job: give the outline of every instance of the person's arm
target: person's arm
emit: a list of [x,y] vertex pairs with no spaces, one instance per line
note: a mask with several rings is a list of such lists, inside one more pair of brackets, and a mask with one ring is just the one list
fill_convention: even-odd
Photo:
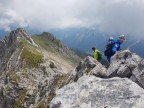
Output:
[[114,46],[112,48],[112,53],[115,54],[116,52],[117,50],[118,52],[119,45],[118,44],[114,44]]

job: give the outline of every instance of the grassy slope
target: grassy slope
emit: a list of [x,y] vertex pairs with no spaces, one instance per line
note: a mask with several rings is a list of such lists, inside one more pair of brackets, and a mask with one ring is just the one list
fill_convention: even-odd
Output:
[[25,67],[26,66],[31,68],[36,67],[38,67],[40,64],[41,63],[43,62],[43,55],[39,52],[37,51],[35,46],[32,45],[25,40],[20,40],[20,47],[22,50],[21,58],[22,64],[21,66],[23,67],[24,66]]
[[[42,33],[44,34],[36,35],[32,35],[33,40],[39,45],[46,50],[53,53],[57,56],[59,56],[67,61],[74,63],[77,63],[75,64],[79,63],[79,60],[76,59],[72,57],[68,54],[65,53],[65,51],[66,53],[65,49],[63,53],[60,49],[62,49],[61,41],[59,40],[58,40],[52,36],[50,35],[52,34],[46,33]],[[65,54],[64,56],[64,52]]]
[[46,33],[42,33],[44,34],[36,35],[32,35],[33,40],[39,45],[43,48],[52,52],[59,52],[59,49],[58,51],[60,42],[59,40],[54,40],[56,39],[50,36],[52,34]]

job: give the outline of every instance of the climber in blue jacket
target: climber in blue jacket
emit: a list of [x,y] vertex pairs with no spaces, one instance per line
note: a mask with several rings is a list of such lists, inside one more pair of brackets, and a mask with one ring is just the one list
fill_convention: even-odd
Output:
[[118,38],[120,39],[114,40],[114,44],[113,44],[111,49],[109,50],[111,50],[111,54],[107,56],[107,59],[109,63],[111,59],[111,58],[116,52],[120,50],[120,46],[124,41],[125,43],[125,37],[126,36],[122,35]]

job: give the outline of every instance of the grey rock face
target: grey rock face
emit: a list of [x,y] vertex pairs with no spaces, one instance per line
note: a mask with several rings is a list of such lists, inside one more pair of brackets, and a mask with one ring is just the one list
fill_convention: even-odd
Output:
[[110,77],[120,77],[124,78],[125,77],[129,78],[133,81],[140,85],[140,86],[144,88],[144,60],[142,58],[135,54],[127,50],[119,52],[117,54],[116,53],[112,59],[112,61],[109,68],[108,67],[107,76]]
[[108,69],[108,76],[111,77],[117,76],[122,77],[130,77],[132,73],[131,73],[138,65],[142,59],[143,58],[141,58],[137,55],[133,53],[129,52],[131,51],[126,50],[121,52],[116,53],[112,59],[110,66]]
[[69,84],[61,89],[57,90],[56,95],[52,101],[51,100],[50,108],[142,108],[144,105],[144,90],[135,83],[130,80],[126,78],[117,78],[119,77],[108,79],[103,79],[92,76],[88,76],[84,75],[84,76],[80,78],[77,82]]
[[130,79],[138,84],[143,88],[144,88],[144,60],[142,60],[134,70],[133,69],[132,75]]
[[79,64],[73,72],[74,79],[73,77],[74,81],[76,81],[85,74],[89,75],[91,75],[89,74],[94,75],[98,77],[107,77],[106,74],[107,71],[105,67],[100,63],[92,57],[89,56],[87,57],[79,63]]

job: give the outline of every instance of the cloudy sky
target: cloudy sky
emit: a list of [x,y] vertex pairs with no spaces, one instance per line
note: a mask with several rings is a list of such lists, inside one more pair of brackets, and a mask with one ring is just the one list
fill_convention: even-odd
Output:
[[89,27],[98,25],[99,26],[101,31],[105,32],[116,33],[116,32],[135,35],[139,36],[144,37],[144,0],[0,0],[0,29],[5,29],[3,30],[9,31],[12,25],[16,25],[22,27],[28,27],[32,29],[44,30],[55,29],[61,29],[73,27]]

